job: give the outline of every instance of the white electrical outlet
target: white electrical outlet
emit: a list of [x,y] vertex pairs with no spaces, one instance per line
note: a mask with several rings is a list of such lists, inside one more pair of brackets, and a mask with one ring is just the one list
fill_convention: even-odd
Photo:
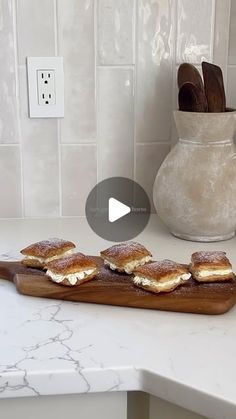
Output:
[[28,84],[29,102],[29,114],[31,118],[55,118],[64,116],[64,82],[63,61],[63,57],[28,57],[27,60]]
[[38,70],[37,73],[38,98],[38,100],[39,105],[45,106],[50,105],[54,105],[56,104],[55,97],[56,99],[55,88],[55,71],[53,70]]

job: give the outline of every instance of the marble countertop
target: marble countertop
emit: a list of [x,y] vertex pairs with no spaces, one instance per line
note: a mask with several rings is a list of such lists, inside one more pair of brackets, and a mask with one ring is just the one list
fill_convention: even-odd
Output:
[[[236,309],[232,309],[229,313],[219,316],[196,315],[58,301],[29,297],[17,294],[13,284],[0,279],[0,398],[79,393],[140,390],[157,396],[211,418],[219,419],[236,417]],[[74,240],[82,252],[94,255],[111,244],[96,236],[91,230],[84,218],[59,219],[0,220],[0,258],[6,260],[14,260],[19,258],[19,249],[34,241],[54,236],[58,236]],[[152,251],[155,257],[160,259],[168,257],[181,262],[188,262],[193,251],[206,249],[227,251],[236,271],[236,239],[221,243],[203,244],[182,241],[171,236],[154,214],[146,230],[137,238]]]

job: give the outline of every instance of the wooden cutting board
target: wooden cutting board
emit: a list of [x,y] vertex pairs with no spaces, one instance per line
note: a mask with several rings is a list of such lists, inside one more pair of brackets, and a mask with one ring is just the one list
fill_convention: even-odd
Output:
[[0,278],[10,280],[15,284],[17,291],[21,294],[37,297],[83,302],[121,306],[162,310],[180,312],[206,314],[223,314],[233,307],[236,302],[236,281],[224,283],[204,284],[198,284],[192,279],[186,284],[169,293],[156,294],[145,291],[136,287],[132,282],[132,276],[116,273],[104,267],[102,261],[99,257],[93,257],[100,268],[100,273],[96,278],[79,286],[71,287],[67,287],[53,283],[48,279],[43,271],[24,267],[20,262],[0,262]]

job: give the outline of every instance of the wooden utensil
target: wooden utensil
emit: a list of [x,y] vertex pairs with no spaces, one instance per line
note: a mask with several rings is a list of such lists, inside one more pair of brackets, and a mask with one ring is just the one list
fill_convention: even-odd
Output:
[[179,109],[180,111],[191,112],[207,112],[207,102],[204,90],[198,85],[193,84],[195,83],[189,82],[185,82],[180,88],[178,97],[179,105]]
[[103,261],[98,257],[93,257],[99,267],[100,272],[96,278],[77,287],[67,287],[51,282],[43,271],[27,268],[19,262],[0,262],[0,278],[6,279],[12,281],[15,285],[18,292],[30,296],[73,301],[131,307],[155,309],[169,311],[205,314],[222,314],[228,311],[236,303],[236,281],[225,283],[200,284],[192,280],[170,293],[154,294],[138,288],[132,282],[132,276],[116,273],[103,266]]
[[197,86],[204,91],[204,87],[201,75],[197,68],[193,65],[188,63],[183,63],[179,66],[178,71],[177,78],[179,90],[183,84],[187,82],[193,83],[193,84]]
[[206,62],[202,62],[202,68],[204,81],[205,91],[206,96],[208,105],[208,112],[225,112],[226,108],[226,98],[222,71],[220,67],[216,65]]

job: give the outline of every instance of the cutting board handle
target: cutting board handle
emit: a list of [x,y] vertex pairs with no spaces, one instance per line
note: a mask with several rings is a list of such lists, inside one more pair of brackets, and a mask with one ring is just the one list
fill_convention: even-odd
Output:
[[0,279],[3,279],[8,280],[12,282],[14,282],[14,278],[16,274],[18,274],[22,273],[23,270],[25,270],[23,265],[19,265],[19,262],[0,261]]

